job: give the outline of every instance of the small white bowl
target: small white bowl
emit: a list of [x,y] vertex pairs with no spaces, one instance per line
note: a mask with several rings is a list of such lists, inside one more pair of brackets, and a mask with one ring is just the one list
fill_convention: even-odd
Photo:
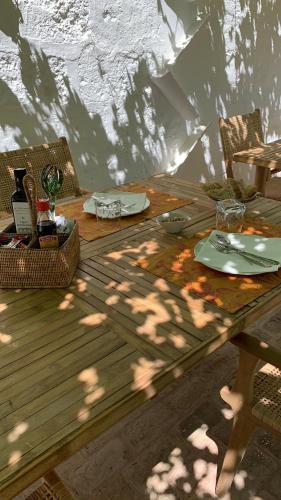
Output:
[[[157,223],[161,225],[167,233],[178,233],[184,228],[187,219],[182,215],[175,212],[170,212],[162,214],[156,218]],[[173,220],[173,218],[176,218],[180,220]]]

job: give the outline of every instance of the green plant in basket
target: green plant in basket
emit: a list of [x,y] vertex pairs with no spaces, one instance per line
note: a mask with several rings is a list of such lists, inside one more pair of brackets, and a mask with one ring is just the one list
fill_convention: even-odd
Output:
[[47,195],[49,199],[50,204],[50,208],[52,215],[53,220],[55,220],[55,209],[56,197],[60,190],[62,186],[64,178],[62,170],[58,167],[54,165],[48,164],[43,168],[41,176],[41,184],[43,189]]
[[220,183],[218,182],[207,183],[201,185],[203,189],[209,197],[217,201],[228,199],[236,199],[240,201],[248,201],[254,198],[257,194],[257,188],[253,185],[249,185],[245,184],[243,180],[227,179],[225,181]]

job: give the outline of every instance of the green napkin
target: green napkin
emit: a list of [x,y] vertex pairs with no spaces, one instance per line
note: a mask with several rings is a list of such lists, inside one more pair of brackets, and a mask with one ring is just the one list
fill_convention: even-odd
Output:
[[210,235],[202,244],[194,260],[211,267],[213,267],[223,272],[231,274],[258,274],[262,272],[274,272],[278,270],[279,266],[277,265],[267,268],[251,263],[243,257],[234,253],[225,254],[220,252],[213,247],[210,242],[210,238],[214,238],[214,234],[221,234],[230,241],[230,243],[238,249],[253,253],[253,254],[275,259],[281,263],[281,238],[268,238],[258,235],[249,235],[238,233],[226,233],[216,230],[215,229]]

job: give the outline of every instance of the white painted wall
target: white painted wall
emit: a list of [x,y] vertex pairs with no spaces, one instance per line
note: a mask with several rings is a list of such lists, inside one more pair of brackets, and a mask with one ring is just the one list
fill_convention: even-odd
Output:
[[271,137],[278,136],[280,116],[280,38],[281,10],[277,0],[113,0],[2,0],[0,14],[0,151],[54,140],[56,136],[64,135],[68,138],[82,186],[99,189],[166,170],[185,141],[190,126],[151,81],[151,76],[161,72],[184,38],[199,11],[210,12],[210,20],[195,36],[191,43],[179,57],[173,69],[173,73],[187,97],[199,113],[201,123],[212,123],[208,132],[184,164],[177,170],[179,175],[198,180],[222,175],[223,171],[217,133],[217,115],[231,114],[260,106]]

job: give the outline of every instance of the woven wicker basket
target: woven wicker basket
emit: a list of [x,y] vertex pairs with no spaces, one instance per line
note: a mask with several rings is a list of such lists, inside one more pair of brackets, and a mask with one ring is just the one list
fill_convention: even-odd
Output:
[[[63,288],[68,286],[71,282],[76,268],[79,261],[80,249],[78,226],[76,221],[70,235],[59,234],[59,248],[53,249],[40,249],[37,237],[35,232],[36,224],[35,199],[36,195],[32,176],[28,175],[25,178],[25,188],[32,207],[33,233],[29,247],[24,249],[0,248],[0,288]],[[11,226],[3,231],[12,233],[12,228]]]

